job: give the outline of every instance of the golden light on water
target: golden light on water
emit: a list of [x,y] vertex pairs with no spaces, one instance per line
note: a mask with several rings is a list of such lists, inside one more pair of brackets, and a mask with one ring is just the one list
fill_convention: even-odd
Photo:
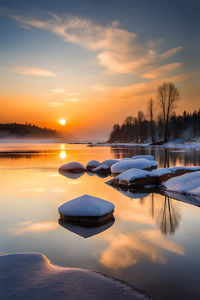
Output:
[[67,155],[66,152],[67,151],[62,150],[61,152],[60,150],[60,155],[59,155],[61,159],[65,159]]

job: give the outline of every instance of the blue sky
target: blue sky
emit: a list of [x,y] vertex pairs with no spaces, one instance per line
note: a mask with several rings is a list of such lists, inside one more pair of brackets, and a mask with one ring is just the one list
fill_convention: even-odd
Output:
[[[199,60],[200,42],[199,31],[200,23],[199,16],[200,2],[180,0],[168,1],[143,0],[105,1],[92,0],[56,1],[25,1],[0,0],[0,7],[0,100],[6,111],[1,117],[3,121],[9,120],[26,122],[27,115],[32,122],[36,121],[32,109],[35,104],[41,103],[41,107],[38,120],[40,124],[54,126],[60,117],[69,119],[69,128],[77,135],[91,138],[97,134],[101,137],[106,136],[111,128],[114,121],[122,121],[133,106],[133,116],[140,109],[146,110],[146,104],[150,96],[156,97],[156,87],[164,81],[174,81],[180,90],[182,104],[178,110],[191,110],[199,108]],[[88,126],[82,121],[89,116],[94,115],[97,109],[103,113],[102,118],[92,118]],[[7,104],[9,100],[15,109],[7,112]],[[26,96],[27,102],[23,100]],[[49,119],[51,114],[53,120]],[[19,109],[16,105],[17,100]]]

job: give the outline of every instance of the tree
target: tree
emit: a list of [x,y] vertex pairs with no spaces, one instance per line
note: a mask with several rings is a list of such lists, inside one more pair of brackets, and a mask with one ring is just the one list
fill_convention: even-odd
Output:
[[153,106],[154,102],[153,104],[153,99],[151,98],[148,103],[148,107],[150,119],[151,131],[151,139],[153,144],[155,141],[155,135],[154,120],[153,110]]
[[169,119],[175,107],[176,103],[179,99],[179,92],[178,90],[173,83],[165,83],[164,81],[163,85],[159,86],[158,89],[158,98],[162,113],[163,120],[164,126],[164,138],[165,142],[167,142],[169,137]]

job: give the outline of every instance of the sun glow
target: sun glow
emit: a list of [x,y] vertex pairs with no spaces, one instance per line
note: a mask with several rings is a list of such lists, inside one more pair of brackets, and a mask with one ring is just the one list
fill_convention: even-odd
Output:
[[59,121],[60,125],[64,126],[66,124],[66,120],[64,119],[60,119]]

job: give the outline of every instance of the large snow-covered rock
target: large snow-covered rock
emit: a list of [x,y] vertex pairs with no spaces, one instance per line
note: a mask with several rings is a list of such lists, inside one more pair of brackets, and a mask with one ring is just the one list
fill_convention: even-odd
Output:
[[58,209],[58,211],[60,215],[60,217],[68,221],[80,224],[90,225],[99,225],[105,223],[111,219],[113,218],[113,212],[115,207],[112,203],[97,197],[95,197],[88,195],[84,195],[82,196],[74,199],[61,205]]
[[131,286],[122,282],[95,272],[84,269],[70,268],[62,268],[51,264],[47,258],[41,254],[28,253],[24,254],[0,255],[0,299],[4,299],[37,300],[51,299],[74,300],[109,300],[113,299],[118,300],[124,299],[129,300],[148,300],[149,298]]
[[116,163],[111,166],[111,172],[114,174],[118,174],[127,170],[134,168],[136,169],[149,170],[156,168],[157,168],[158,165],[156,161],[151,161],[144,159],[140,158],[142,159],[137,159],[123,160]]
[[150,155],[136,155],[131,158],[133,159],[139,159],[143,158],[149,160],[155,160],[154,156]]
[[[146,185],[143,182],[143,179],[145,179],[149,176],[150,172],[143,170],[133,168],[123,172],[114,178],[114,180],[121,184],[127,185],[133,183],[133,182],[136,183],[137,179],[141,186],[142,185]],[[146,180],[144,181],[145,183],[146,181]],[[142,179],[142,183],[141,181]]]
[[93,169],[98,167],[99,165],[100,167],[100,162],[96,160],[92,160],[88,162],[86,166],[86,170],[93,170]]
[[70,162],[68,163],[67,163],[63,165],[59,168],[59,171],[66,172],[72,172],[77,173],[84,172],[85,170],[84,166],[81,163],[77,162]]
[[163,187],[168,190],[180,193],[188,194],[198,196],[200,197],[200,171],[195,171],[197,172],[194,172],[179,176],[172,178],[163,183]]

